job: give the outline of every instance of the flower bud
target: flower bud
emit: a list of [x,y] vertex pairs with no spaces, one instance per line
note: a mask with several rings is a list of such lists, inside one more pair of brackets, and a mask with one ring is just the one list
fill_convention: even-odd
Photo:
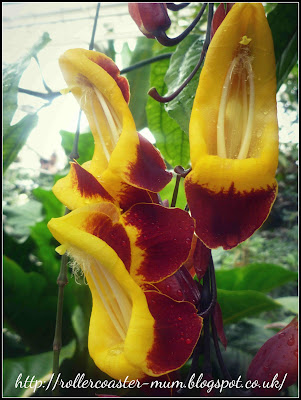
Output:
[[157,32],[162,31],[166,31],[170,27],[171,23],[170,19],[168,15],[167,10],[166,3],[128,3],[129,12],[131,16],[141,31],[146,37],[151,38],[155,38]]

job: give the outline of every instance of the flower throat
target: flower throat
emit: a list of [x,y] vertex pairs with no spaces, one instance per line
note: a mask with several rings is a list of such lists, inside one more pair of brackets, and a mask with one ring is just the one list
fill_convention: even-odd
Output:
[[252,68],[252,59],[249,46],[251,39],[244,36],[241,41],[237,52],[229,67],[223,86],[218,115],[217,132],[217,155],[222,158],[239,159],[244,159],[248,157],[252,135],[253,128],[255,92],[254,87],[254,76]]

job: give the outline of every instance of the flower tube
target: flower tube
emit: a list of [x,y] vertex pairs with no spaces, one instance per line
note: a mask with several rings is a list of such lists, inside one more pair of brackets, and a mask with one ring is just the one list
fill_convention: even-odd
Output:
[[71,91],[79,103],[86,115],[94,138],[95,146],[92,160],[82,166],[76,163],[71,163],[71,169],[68,176],[58,181],[53,189],[56,196],[70,209],[74,209],[88,203],[96,203],[100,200],[108,201],[110,195],[125,210],[135,203],[157,201],[155,195],[171,180],[172,174],[165,170],[166,166],[158,151],[144,138],[137,132],[133,118],[128,106],[130,96],[128,82],[125,78],[120,76],[118,68],[111,59],[103,54],[83,49],[72,49],[65,52],[60,58],[60,66],[68,87],[67,91]]
[[81,207],[60,218],[54,218],[47,224],[53,235],[61,244],[57,250],[61,255],[67,251],[70,257],[80,265],[91,291],[93,303],[89,329],[88,345],[90,354],[96,365],[103,371],[115,379],[140,379],[150,376],[161,376],[179,368],[188,360],[199,338],[202,326],[202,318],[197,315],[197,310],[194,304],[195,295],[191,295],[185,286],[185,300],[177,300],[179,295],[175,289],[167,296],[166,285],[156,287],[157,283],[171,278],[179,269],[188,256],[194,229],[194,222],[187,213],[179,209],[169,209],[156,204],[137,204],[121,215],[119,208],[111,203],[102,202]]
[[263,7],[260,3],[236,3],[231,9],[216,32],[209,47],[197,90],[192,111],[189,130],[192,170],[185,179],[185,188],[191,215],[196,219],[196,233],[209,249],[221,246],[225,249],[231,249],[248,238],[261,226],[268,216],[277,194],[277,186],[275,175],[278,162],[278,129],[276,109],[276,88],[275,61],[272,36]]

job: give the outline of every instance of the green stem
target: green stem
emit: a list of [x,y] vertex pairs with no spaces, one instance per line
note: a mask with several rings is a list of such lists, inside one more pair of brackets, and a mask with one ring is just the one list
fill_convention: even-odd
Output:
[[[53,366],[54,382],[59,373],[59,359],[60,353],[62,346],[62,320],[63,312],[64,292],[64,288],[68,282],[67,273],[67,268],[68,258],[66,254],[64,254],[61,259],[61,265],[59,274],[57,279],[58,289],[58,297],[57,310],[55,332],[53,344]],[[58,396],[59,390],[59,385],[56,386],[52,393],[53,396]],[[66,207],[65,215],[70,212]]]
[[51,101],[55,98],[61,96],[61,93],[59,92],[55,92],[43,93],[35,91],[30,90],[28,89],[18,88],[18,92],[20,93],[24,93],[32,96],[39,97],[45,100]]
[[94,46],[94,42],[96,30],[98,17],[99,14],[100,4],[99,2],[97,5],[96,13],[95,15],[93,28],[92,33],[91,39],[89,47],[89,50],[93,50]]
[[177,174],[176,178],[176,182],[174,190],[172,199],[171,204],[170,208],[171,207],[175,207],[177,199],[179,187],[179,184],[181,179],[181,175]]
[[142,61],[132,65],[132,66],[127,67],[120,71],[120,74],[125,74],[134,70],[142,67],[149,64],[165,59],[170,58],[173,53],[165,53]]

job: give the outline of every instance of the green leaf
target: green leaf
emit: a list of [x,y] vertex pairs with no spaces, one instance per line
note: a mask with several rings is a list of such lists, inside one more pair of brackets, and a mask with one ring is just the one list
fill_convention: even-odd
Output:
[[288,270],[278,265],[261,263],[263,264],[251,264],[247,266],[225,270],[217,270],[216,273],[217,287],[221,289],[232,290],[254,290],[262,292],[267,292],[286,283],[297,279],[297,273]]
[[299,307],[298,297],[296,296],[286,296],[288,297],[284,297],[276,298],[275,301],[279,303],[286,309],[294,314],[298,314],[298,305]]
[[255,318],[245,318],[245,319],[235,324],[231,324],[226,327],[226,335],[228,342],[232,348],[242,349],[246,352],[252,354],[254,357],[259,348],[271,337],[276,333],[272,328],[267,328],[267,321],[263,319]]
[[[131,111],[138,131],[142,129],[147,126],[146,112],[145,108],[147,103],[147,93],[149,89],[150,85],[150,76],[151,66],[147,64],[146,66],[139,68],[127,73],[126,76],[129,82],[130,86],[130,94],[131,92],[129,107]],[[144,37],[140,37],[137,39],[137,43],[133,53],[129,65],[132,65],[149,58],[151,58],[152,54],[152,49],[153,45],[152,41]]]
[[234,323],[244,318],[248,317],[252,317],[260,312],[272,310],[281,306],[269,297],[262,293],[252,290],[231,290],[218,289],[218,301],[221,307],[222,311],[224,324]]
[[[52,374],[53,352],[49,350],[49,352],[24,357],[9,359],[5,359],[3,363],[3,379],[4,397],[28,397],[34,394],[40,383],[46,388]],[[59,363],[61,364],[64,360],[73,356],[75,351],[75,339],[61,349]],[[27,377],[29,377],[26,387],[28,388],[20,387],[20,381],[22,382],[23,386]],[[30,389],[30,379],[34,377]],[[20,377],[16,388],[15,386],[19,375]],[[51,390],[52,386],[49,387],[49,395],[51,395]]]
[[[38,116],[35,114],[29,114],[26,116],[16,124],[12,126],[7,125],[4,130],[3,137],[3,171],[5,172],[9,166],[15,159],[25,143],[29,135],[32,130],[36,125],[38,121]],[[5,116],[5,110],[4,113]]]
[[[184,41],[179,44],[171,58],[169,67],[167,71],[164,79],[168,89],[168,93],[172,93],[177,90],[193,70],[199,60],[203,45],[203,40],[197,35],[189,35]],[[189,83],[175,99],[165,104],[165,108],[170,116],[177,121],[182,130],[189,134],[189,123],[194,99],[198,84],[201,68],[200,68]]]
[[42,37],[36,42],[32,48],[29,53],[19,59],[16,63],[10,64],[5,65],[3,69],[3,103],[4,107],[3,120],[4,133],[10,125],[12,119],[17,108],[17,102],[18,88],[19,82],[23,73],[28,66],[30,61],[32,57],[36,56],[39,51],[51,40],[48,33],[44,33]]
[[31,229],[31,237],[37,247],[32,251],[38,258],[42,265],[41,272],[48,278],[46,279],[55,282],[59,271],[60,265],[60,261],[59,256],[55,253],[55,248],[58,244],[47,227],[46,223],[43,221],[34,225]]
[[41,211],[42,211],[42,206],[38,201],[30,200],[23,205],[17,207],[9,205],[4,207],[3,211],[6,217],[5,224],[6,233],[10,234],[17,239],[22,240],[24,237],[28,237],[30,233],[30,227],[36,225],[34,224],[43,219]]
[[[149,97],[147,103],[146,109],[148,124],[149,128],[156,140],[156,145],[162,154],[165,160],[173,167],[177,165],[181,165],[185,168],[187,168],[189,164],[189,145],[188,136],[181,129],[175,120],[170,117],[164,108],[164,104],[160,103]],[[164,94],[166,91],[166,85],[164,82],[164,77],[168,68],[169,62],[168,58],[152,64],[151,70],[151,86],[155,86],[160,94]]]
[[[79,164],[83,164],[83,163],[92,159],[94,151],[94,140],[93,136],[91,132],[87,133],[81,133],[79,136],[78,150],[79,158],[77,161]],[[75,137],[75,133],[72,133],[67,131],[61,130],[60,133],[62,140],[61,144],[68,158],[73,148],[73,145]]]
[[267,17],[272,33],[274,44],[276,63],[277,89],[278,90],[291,70],[297,62],[298,54],[297,50],[298,46],[298,7],[297,3],[279,3],[267,16]]
[[29,114],[16,124],[12,126],[10,125],[13,117],[18,106],[17,95],[18,97],[18,88],[19,82],[23,73],[29,64],[31,58],[37,55],[37,54],[50,40],[48,33],[44,33],[42,37],[36,42],[28,54],[19,59],[16,63],[5,65],[3,69],[3,140],[3,170],[6,171],[8,167],[14,160],[26,141],[31,130],[36,126],[38,118],[36,114]]
[[4,279],[3,283],[4,293],[4,318],[26,342],[26,343],[34,348],[39,346],[41,342],[47,339],[51,341],[52,333],[49,337],[49,333],[53,331],[55,320],[56,303],[55,298],[46,296],[47,281],[41,274],[34,272],[25,273],[18,264],[4,256],[3,263],[3,275]]
[[64,207],[61,203],[55,196],[51,190],[46,190],[41,188],[37,188],[32,191],[32,192],[35,197],[42,203],[45,214],[45,219],[47,223],[51,218],[55,217],[59,217],[63,215],[64,213]]

